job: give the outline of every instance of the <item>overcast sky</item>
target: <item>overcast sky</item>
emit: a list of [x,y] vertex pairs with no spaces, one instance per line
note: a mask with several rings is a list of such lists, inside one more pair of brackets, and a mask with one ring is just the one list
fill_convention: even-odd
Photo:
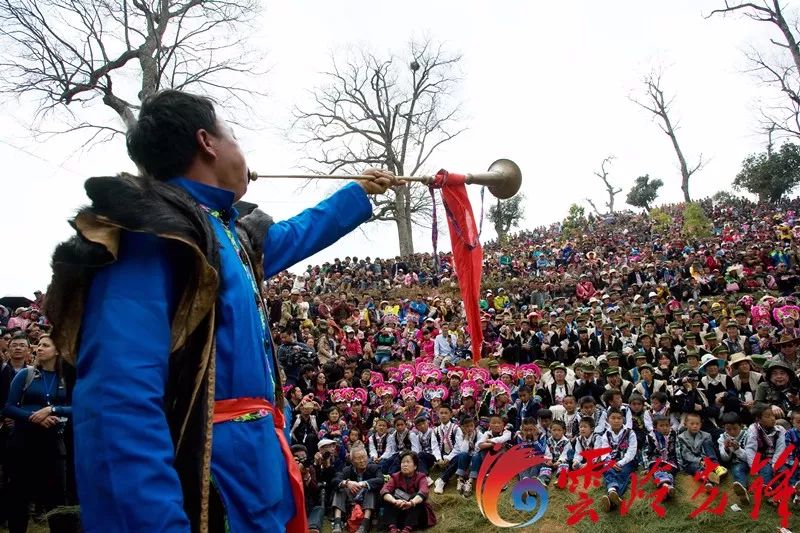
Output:
[[[533,2],[429,1],[380,2],[356,0],[333,2],[296,1],[265,4],[255,45],[264,48],[268,70],[261,85],[270,95],[258,103],[265,127],[260,132],[238,131],[251,167],[267,174],[295,170],[302,156],[281,133],[289,124],[292,105],[303,102],[305,92],[323,80],[318,74],[329,67],[331,54],[353,46],[367,46],[376,53],[404,50],[408,40],[427,36],[462,54],[462,79],[456,95],[463,104],[467,132],[433,156],[429,166],[463,172],[482,171],[499,156],[514,159],[523,170],[527,228],[562,220],[570,204],[591,196],[600,207],[607,198],[602,183],[593,174],[604,158],[612,153],[611,180],[624,189],[616,204],[624,208],[624,195],[637,176],[647,173],[666,182],[658,202],[681,201],[680,176],[671,144],[647,114],[629,101],[629,96],[641,91],[641,78],[655,66],[665,67],[664,89],[675,98],[674,117],[680,120],[679,140],[690,163],[702,152],[709,163],[691,182],[692,196],[701,197],[729,187],[745,155],[764,149],[766,138],[758,132],[758,99],[770,94],[746,73],[742,51],[754,42],[764,47],[776,31],[770,26],[732,16],[707,20],[703,16],[723,2],[714,0]],[[4,161],[5,183],[0,201],[5,221],[5,249],[0,286],[0,295],[23,294],[45,288],[50,278],[49,259],[55,244],[71,234],[66,221],[85,200],[82,184],[86,177],[130,170],[122,138],[89,151],[79,151],[80,139],[64,136],[39,144],[26,132],[34,110],[29,104],[5,101],[0,114],[0,157]],[[245,199],[259,204],[277,219],[289,217],[324,197],[325,188],[311,188],[298,193],[294,182],[254,183]],[[388,225],[353,234],[299,266],[347,255],[393,256],[399,250],[393,226]],[[421,251],[431,250],[430,233],[417,232],[414,246]],[[101,108],[99,112],[113,123],[114,113]],[[473,206],[477,217],[477,188],[472,188]],[[494,237],[490,227],[483,232],[484,241]]]

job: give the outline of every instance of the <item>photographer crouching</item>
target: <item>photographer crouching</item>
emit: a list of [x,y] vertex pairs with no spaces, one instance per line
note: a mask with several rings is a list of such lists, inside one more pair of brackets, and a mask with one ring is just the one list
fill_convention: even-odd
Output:
[[291,447],[292,454],[300,469],[304,488],[305,505],[308,522],[308,529],[309,533],[319,533],[322,528],[322,523],[324,516],[324,502],[325,482],[318,479],[314,465],[310,463],[306,447],[302,445],[295,445]]

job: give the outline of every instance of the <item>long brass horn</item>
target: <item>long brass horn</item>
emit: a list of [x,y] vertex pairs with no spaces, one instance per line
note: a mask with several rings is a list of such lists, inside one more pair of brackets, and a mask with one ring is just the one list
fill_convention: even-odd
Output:
[[[490,165],[485,173],[465,174],[465,183],[487,186],[492,195],[499,199],[507,199],[513,197],[520,189],[522,181],[522,175],[519,166],[509,159],[498,159]],[[372,176],[360,175],[308,175],[304,174],[286,175],[264,175],[250,170],[248,178],[252,181],[260,179],[350,179],[371,180],[376,179]],[[428,185],[434,182],[436,176],[398,176],[398,179],[411,182],[418,182]]]

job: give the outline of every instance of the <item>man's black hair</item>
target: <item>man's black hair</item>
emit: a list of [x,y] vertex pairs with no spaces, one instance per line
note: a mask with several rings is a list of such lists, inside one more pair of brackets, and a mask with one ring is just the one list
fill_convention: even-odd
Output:
[[17,340],[25,340],[30,347],[30,339],[26,333],[22,331],[18,331],[14,333],[13,333],[11,338],[9,342],[10,343]]
[[290,449],[292,454],[303,452],[308,453],[307,447],[301,444],[294,444],[296,445],[292,445]]
[[126,136],[128,153],[132,160],[154,178],[163,181],[183,174],[190,166],[197,153],[196,131],[203,129],[214,135],[218,134],[215,112],[213,102],[207,98],[176,90],[163,90],[146,99],[142,105],[136,125],[129,129]]

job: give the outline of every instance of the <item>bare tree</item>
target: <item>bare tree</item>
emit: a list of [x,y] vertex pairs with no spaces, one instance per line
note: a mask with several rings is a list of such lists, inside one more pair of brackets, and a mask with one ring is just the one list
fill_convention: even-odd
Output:
[[748,60],[753,66],[751,71],[764,83],[777,89],[782,96],[772,104],[765,105],[761,110],[765,130],[772,129],[789,136],[800,136],[800,50],[799,46],[800,34],[796,21],[787,19],[784,8],[779,0],[763,0],[756,2],[732,2],[725,0],[723,8],[712,11],[707,17],[737,13],[757,22],[763,22],[773,25],[780,33],[780,39],[770,39],[770,43],[778,50],[780,54],[766,54],[754,47],[745,53]]
[[596,205],[591,198],[587,197],[585,199],[587,202],[592,208],[594,212],[598,217],[602,217],[602,213],[599,210]]
[[[457,80],[454,70],[460,58],[429,42],[412,43],[405,57],[390,56],[383,58],[365,50],[350,55],[345,61],[333,60],[332,70],[326,73],[327,83],[314,91],[314,104],[307,108],[297,107],[293,133],[305,147],[312,169],[317,170],[321,167],[332,173],[340,170],[358,172],[366,165],[384,166],[398,175],[417,175],[424,171],[433,152],[465,131],[458,124],[458,105],[452,102],[451,93]],[[432,204],[426,188],[417,183],[396,187],[383,197],[370,197],[375,207],[372,221],[392,222],[396,224],[401,255],[406,256],[414,253],[412,230],[414,224],[425,225],[430,219]]]
[[[623,190],[620,188],[615,188],[609,181],[609,174],[606,165],[610,165],[616,156],[611,155],[602,160],[600,172],[593,173],[602,180],[606,188],[609,198],[608,202],[605,203],[608,208],[610,213],[614,213],[615,196]],[[592,204],[590,205],[597,211],[596,207]]]
[[72,114],[67,131],[89,130],[92,134],[89,142],[109,139],[134,125],[140,102],[162,88],[189,89],[241,102],[254,92],[237,84],[230,74],[251,74],[255,57],[244,45],[248,24],[258,11],[258,0],[0,0],[0,38],[4,51],[0,64],[0,89],[15,95],[33,95],[39,103],[37,118],[41,119],[54,109],[79,109],[99,100],[117,115],[121,124],[87,122]]
[[702,153],[698,158],[697,164],[690,168],[678,141],[676,133],[679,128],[679,124],[671,119],[670,114],[674,99],[667,100],[661,85],[661,74],[653,72],[645,77],[643,81],[645,86],[645,96],[643,101],[632,98],[632,101],[652,114],[659,127],[669,138],[678,159],[682,179],[681,184],[685,202],[691,202],[689,191],[689,181],[692,176],[703,167],[704,163]]

